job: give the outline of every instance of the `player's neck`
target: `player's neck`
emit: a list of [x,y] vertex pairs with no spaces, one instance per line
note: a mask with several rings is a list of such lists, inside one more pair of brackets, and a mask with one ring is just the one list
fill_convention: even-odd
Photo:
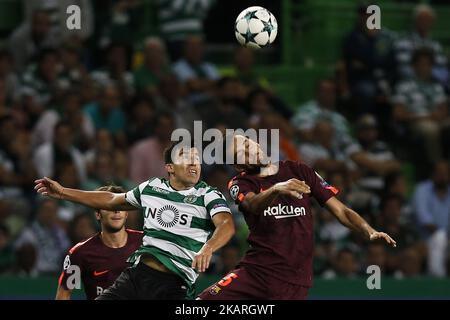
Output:
[[187,190],[193,187],[196,184],[192,184],[186,185],[186,184],[179,181],[171,177],[170,179],[169,177],[169,183],[172,188],[178,191],[183,190]]
[[272,163],[268,163],[270,164],[264,167],[261,167],[260,171],[259,176],[262,176],[260,177],[275,175],[277,172],[278,174],[278,169],[279,169],[278,165]]
[[108,247],[113,248],[120,248],[125,246],[127,242],[128,234],[125,229],[124,227],[123,229],[117,232],[113,233],[105,231],[102,231],[100,234],[101,239],[104,244]]

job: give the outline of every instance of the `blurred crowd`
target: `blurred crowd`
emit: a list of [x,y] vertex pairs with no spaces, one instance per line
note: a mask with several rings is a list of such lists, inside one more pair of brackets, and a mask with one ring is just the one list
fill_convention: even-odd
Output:
[[[26,18],[2,43],[0,51],[0,273],[33,276],[59,273],[67,248],[99,231],[92,210],[75,204],[37,197],[32,184],[37,177],[49,176],[67,187],[89,190],[111,183],[130,189],[152,176],[166,176],[162,152],[169,143],[172,131],[177,128],[192,129],[194,119],[203,121],[203,128],[259,128],[280,129],[280,158],[302,161],[315,168],[323,177],[340,190],[338,198],[360,213],[372,226],[388,233],[398,242],[397,248],[390,248],[378,243],[368,243],[342,226],[318,205],[314,209],[316,231],[315,274],[327,278],[364,275],[367,265],[379,264],[384,274],[402,278],[426,275],[442,277],[450,274],[448,238],[450,215],[450,185],[449,162],[450,141],[449,92],[449,66],[442,45],[431,37],[435,13],[431,7],[420,4],[412,13],[412,28],[401,33],[365,29],[365,7],[358,8],[358,21],[342,40],[342,59],[336,62],[335,73],[318,81],[309,101],[301,105],[288,105],[259,71],[255,62],[256,51],[236,46],[226,73],[205,55],[206,44],[202,22],[214,1],[158,0],[159,34],[148,35],[136,43],[133,33],[142,5],[140,1],[87,0],[57,1],[25,1]],[[233,268],[245,251],[247,230],[242,216],[228,195],[227,184],[234,171],[226,166],[203,166],[203,179],[223,192],[232,207],[237,228],[236,237],[215,256],[210,273],[223,274]],[[67,2],[80,5],[82,14],[82,29],[71,31],[64,27]],[[128,227],[139,229],[143,225],[140,212],[129,215]]]

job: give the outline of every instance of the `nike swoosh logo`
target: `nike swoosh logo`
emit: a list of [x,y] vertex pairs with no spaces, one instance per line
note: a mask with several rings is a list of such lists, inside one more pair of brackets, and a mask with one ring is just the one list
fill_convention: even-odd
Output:
[[104,270],[106,271],[98,271],[100,272],[94,271],[93,275],[95,276],[99,276],[104,274],[110,271],[108,270]]

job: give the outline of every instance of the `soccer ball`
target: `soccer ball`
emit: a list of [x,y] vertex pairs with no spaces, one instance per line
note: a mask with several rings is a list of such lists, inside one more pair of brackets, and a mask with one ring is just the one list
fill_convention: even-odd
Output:
[[237,18],[235,24],[235,34],[236,38],[241,45],[252,48],[261,48],[273,43],[277,35],[278,24],[273,14],[265,8],[258,6],[252,6],[242,11]]

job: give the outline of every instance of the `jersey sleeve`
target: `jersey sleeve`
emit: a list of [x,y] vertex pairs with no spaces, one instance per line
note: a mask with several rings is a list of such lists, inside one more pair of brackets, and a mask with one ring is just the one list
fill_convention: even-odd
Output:
[[140,209],[142,208],[141,199],[141,195],[144,188],[148,185],[148,181],[142,183],[133,189],[129,191],[125,194],[125,198],[128,203],[135,207]]
[[260,189],[259,191],[257,184],[252,181],[248,179],[240,177],[236,177],[231,180],[228,185],[229,192],[231,197],[235,202],[236,204],[240,205],[243,201],[245,197],[249,192],[258,193],[259,193]]
[[58,283],[60,286],[67,290],[71,290],[68,286],[68,280],[70,276],[74,274],[74,268],[78,267],[81,272],[82,268],[82,259],[80,254],[79,251],[76,251],[76,246],[71,249],[68,252],[64,260],[63,265],[63,269],[59,278]]
[[217,190],[213,190],[213,191],[206,193],[205,197],[204,198],[207,211],[210,216],[211,217],[220,212],[226,212],[231,214],[231,211],[223,194]]
[[299,164],[299,168],[303,173],[304,178],[305,176],[305,181],[310,187],[311,191],[311,195],[318,201],[321,206],[324,206],[327,201],[332,197],[338,194],[338,189],[333,186],[329,184],[314,170],[308,166],[304,164]]

